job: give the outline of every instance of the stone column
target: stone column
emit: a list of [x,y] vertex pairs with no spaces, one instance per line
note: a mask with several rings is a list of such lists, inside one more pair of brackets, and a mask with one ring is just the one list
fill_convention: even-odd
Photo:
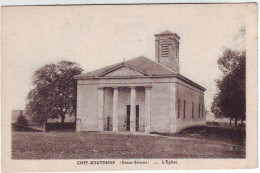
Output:
[[98,131],[104,131],[104,88],[98,88]]
[[151,88],[153,87],[149,86],[146,86],[145,89],[145,133],[148,133],[146,134],[150,133],[151,119]]
[[136,89],[135,87],[131,87],[131,103],[130,118],[130,130],[131,132],[135,132],[136,130]]
[[112,88],[114,89],[113,96],[113,117],[112,121],[113,125],[113,131],[116,132],[118,131],[118,88],[116,87]]

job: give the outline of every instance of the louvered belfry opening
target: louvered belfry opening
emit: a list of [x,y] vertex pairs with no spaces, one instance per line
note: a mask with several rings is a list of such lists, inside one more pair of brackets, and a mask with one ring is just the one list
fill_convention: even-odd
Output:
[[163,40],[161,45],[160,54],[161,57],[168,58],[169,56],[169,45],[167,40]]

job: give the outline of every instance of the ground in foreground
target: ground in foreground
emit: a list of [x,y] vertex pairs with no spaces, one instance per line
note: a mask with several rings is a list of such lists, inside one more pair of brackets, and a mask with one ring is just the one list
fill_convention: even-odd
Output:
[[113,158],[191,158],[245,158],[245,148],[244,143],[235,143],[231,141],[223,141],[223,138],[216,138],[207,140],[196,137],[199,135],[191,135],[191,133],[183,134],[180,136],[165,136],[157,135],[147,136],[139,135],[113,134],[109,133],[107,134],[95,132],[83,132],[79,133],[73,132],[14,132],[12,135],[12,158],[15,159],[90,159]]

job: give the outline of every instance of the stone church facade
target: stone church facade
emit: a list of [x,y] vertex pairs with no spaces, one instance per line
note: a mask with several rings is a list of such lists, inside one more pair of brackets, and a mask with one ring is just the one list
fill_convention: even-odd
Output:
[[204,94],[205,88],[188,79],[180,74],[179,59],[179,41],[180,37],[176,34],[168,31],[159,34],[155,34],[155,62],[143,56],[102,68],[88,73],[75,76],[77,83],[77,112],[76,131],[92,131],[137,132],[148,133],[152,132],[171,133],[175,133],[187,127],[197,125],[205,125],[206,119],[204,101]]

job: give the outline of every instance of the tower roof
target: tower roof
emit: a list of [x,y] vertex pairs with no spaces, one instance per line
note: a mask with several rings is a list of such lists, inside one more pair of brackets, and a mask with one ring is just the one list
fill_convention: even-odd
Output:
[[154,35],[173,35],[175,33],[173,33],[168,30],[165,31],[161,33],[157,34]]
[[161,33],[153,35],[156,36],[160,36],[169,35],[173,35],[177,37],[179,39],[181,38],[175,33],[173,33],[168,30],[165,31]]

